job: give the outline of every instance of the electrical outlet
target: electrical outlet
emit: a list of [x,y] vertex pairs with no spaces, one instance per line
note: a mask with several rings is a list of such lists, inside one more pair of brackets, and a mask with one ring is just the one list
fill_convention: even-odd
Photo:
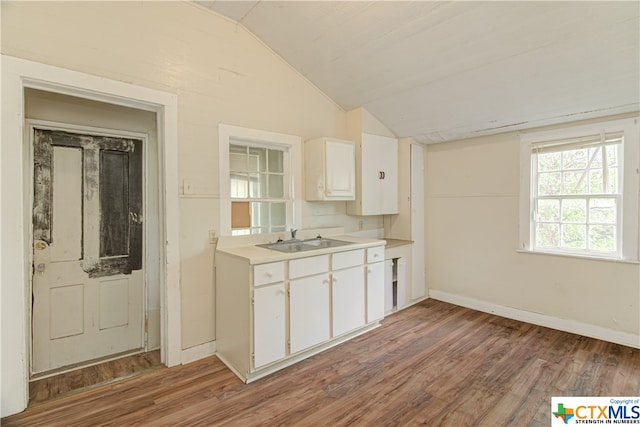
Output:
[[209,231],[209,243],[212,244],[216,244],[218,240],[216,230],[212,229],[210,230]]

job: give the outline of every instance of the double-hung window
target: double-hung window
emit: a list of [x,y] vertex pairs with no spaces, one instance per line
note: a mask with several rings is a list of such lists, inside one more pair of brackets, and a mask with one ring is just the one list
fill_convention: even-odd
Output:
[[521,177],[521,249],[542,252],[615,259],[638,259],[638,127],[634,120],[624,120],[590,126],[526,134],[522,136],[521,164],[523,169]]
[[297,136],[229,125],[219,124],[220,225],[220,232],[223,236],[271,233],[282,233],[291,228],[296,228],[301,222],[300,196],[295,193],[300,188],[301,170],[301,138]]
[[232,235],[251,234],[285,231],[287,224],[287,206],[291,201],[290,195],[289,166],[289,151],[284,147],[275,146],[271,147],[255,145],[248,141],[232,140],[229,147],[230,185],[230,193],[232,212]]

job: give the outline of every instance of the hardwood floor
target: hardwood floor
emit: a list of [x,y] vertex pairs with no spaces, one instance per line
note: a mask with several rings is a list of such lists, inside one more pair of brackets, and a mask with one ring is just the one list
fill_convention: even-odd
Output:
[[127,378],[161,367],[160,350],[132,355],[90,366],[53,376],[33,381],[29,384],[29,404],[34,405],[91,387],[102,385]]
[[273,425],[292,426],[341,425],[384,426],[550,426],[552,396],[637,396],[640,392],[640,350],[506,319],[433,300],[427,301],[385,318],[382,327],[279,372],[247,385],[243,384],[215,356],[174,368],[162,368],[134,378],[35,406],[20,414],[2,419],[2,426],[97,426],[130,426],[134,425],[175,426],[227,425],[234,426]]

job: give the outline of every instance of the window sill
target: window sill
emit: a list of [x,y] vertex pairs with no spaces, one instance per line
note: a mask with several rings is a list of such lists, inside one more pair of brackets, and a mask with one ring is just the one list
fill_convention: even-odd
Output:
[[629,264],[640,264],[639,260],[630,259],[614,258],[601,257],[595,256],[583,255],[564,253],[544,251],[536,251],[525,249],[516,249],[516,253],[531,254],[536,255],[564,257],[568,258],[611,262]]

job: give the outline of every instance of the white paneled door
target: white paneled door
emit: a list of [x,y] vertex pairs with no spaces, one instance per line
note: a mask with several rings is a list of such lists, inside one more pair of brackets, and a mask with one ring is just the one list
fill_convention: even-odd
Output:
[[143,347],[143,296],[142,241],[143,237],[142,186],[142,140],[82,134],[50,129],[33,129],[33,251],[32,374],[39,373]]

